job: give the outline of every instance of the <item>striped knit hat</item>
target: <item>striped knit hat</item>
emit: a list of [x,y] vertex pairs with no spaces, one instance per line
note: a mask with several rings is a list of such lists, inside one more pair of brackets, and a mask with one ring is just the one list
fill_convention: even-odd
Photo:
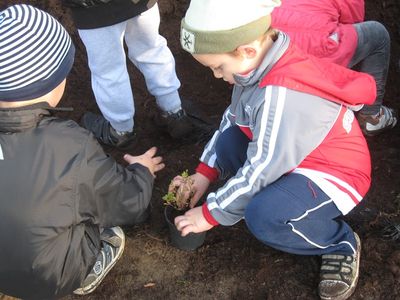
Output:
[[270,15],[274,8],[281,5],[281,0],[191,0],[189,7],[184,18],[181,23],[181,34],[180,38],[183,49],[193,54],[220,53],[225,53],[233,51],[239,46],[246,44],[255,40],[264,34],[268,29],[270,25]]
[[0,12],[0,101],[18,101],[31,100],[44,95],[56,88],[67,76],[73,65],[75,49],[70,37],[66,31],[58,21],[47,13],[31,6],[27,5],[14,5]]

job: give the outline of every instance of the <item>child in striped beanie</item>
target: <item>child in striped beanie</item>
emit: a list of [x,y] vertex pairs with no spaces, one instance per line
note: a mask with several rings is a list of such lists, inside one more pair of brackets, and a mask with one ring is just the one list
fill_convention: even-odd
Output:
[[64,81],[72,67],[74,59],[75,48],[68,34],[56,20],[43,12],[25,5],[17,5],[3,11],[0,16],[0,101],[3,102],[3,106],[8,106],[7,103],[11,102],[31,100],[42,96],[50,92]]
[[0,190],[2,195],[0,203],[0,238],[2,242],[0,260],[0,293],[24,299],[55,299],[71,293],[82,295],[93,292],[123,253],[125,242],[124,232],[116,225],[130,225],[142,222],[147,216],[155,173],[164,167],[154,147],[141,156],[123,156],[129,165],[125,168],[106,155],[92,134],[71,120],[62,120],[50,115],[63,95],[66,79],[74,61],[74,47],[69,35],[59,22],[47,13],[29,5],[13,5],[0,12]]
[[[377,95],[374,79],[370,76],[306,55],[294,46],[287,35],[270,27],[272,10],[281,3],[277,0],[191,0],[189,7],[181,23],[181,44],[198,62],[211,69],[216,78],[221,78],[233,85],[232,101],[223,114],[220,126],[206,146],[195,174],[191,175],[194,195],[191,201],[192,209],[174,220],[182,235],[209,230],[218,225],[231,226],[244,219],[251,233],[266,245],[282,251],[300,255],[322,255],[321,275],[318,290],[321,299],[347,299],[354,292],[359,275],[360,239],[347,223],[339,217],[348,213],[362,200],[369,188],[371,180],[370,158],[367,144],[352,110],[358,105],[372,103]],[[219,178],[227,180],[224,185],[207,195],[205,204],[197,208],[196,203],[205,194],[211,182]]]

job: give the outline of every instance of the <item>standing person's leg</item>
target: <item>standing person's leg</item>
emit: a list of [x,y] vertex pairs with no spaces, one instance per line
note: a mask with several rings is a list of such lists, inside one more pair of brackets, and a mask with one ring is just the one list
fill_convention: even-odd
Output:
[[[115,145],[121,145],[115,132],[122,133],[132,132],[134,124],[133,118],[134,114],[134,107],[133,98],[128,71],[127,72],[126,59],[122,37],[125,31],[126,26],[126,22],[122,22],[114,25],[95,29],[85,30],[78,30],[80,36],[86,48],[89,67],[91,71],[92,88],[98,105],[104,117],[94,115],[90,113],[84,116],[84,124],[87,129],[91,130],[98,139],[106,144]],[[111,129],[108,122],[111,123]]]
[[156,98],[157,104],[162,112],[160,119],[155,120],[160,127],[167,130],[173,138],[181,138],[193,134],[193,124],[188,117],[183,109],[178,90],[180,86],[180,82],[177,77],[175,69],[175,60],[170,50],[167,45],[167,41],[159,33],[160,18],[158,6],[156,3],[152,8],[138,16],[127,21],[127,28],[125,36],[125,41],[128,47],[128,57],[141,72],[144,76],[148,90]]
[[395,127],[397,120],[394,110],[382,105],[385,92],[385,88],[389,66],[390,58],[390,38],[389,34],[384,26],[378,22],[374,21],[368,21],[359,23],[353,25],[357,31],[358,41],[358,45],[351,61],[349,67],[361,72],[367,73],[375,78],[377,89],[377,94],[376,101],[371,105],[365,105],[358,114],[358,118],[361,126],[364,132],[369,135],[374,135],[379,133],[384,129],[389,129]]
[[160,17],[157,3],[154,6],[140,15],[127,21],[127,26],[125,36],[125,40],[128,47],[128,57],[141,72],[144,76],[148,90],[156,99],[158,105],[163,111],[172,112],[177,112],[181,107],[181,101],[178,92],[180,85],[175,69],[175,61],[164,37],[159,34]]
[[292,173],[282,177],[259,192],[251,201],[245,210],[245,220],[250,231],[263,243],[279,250],[300,255],[322,255],[322,261],[320,279],[318,290],[321,299],[347,299],[354,291],[359,277],[359,263],[361,248],[361,244],[358,237],[352,230],[348,224],[338,218],[341,213],[333,202],[314,182],[302,175]]

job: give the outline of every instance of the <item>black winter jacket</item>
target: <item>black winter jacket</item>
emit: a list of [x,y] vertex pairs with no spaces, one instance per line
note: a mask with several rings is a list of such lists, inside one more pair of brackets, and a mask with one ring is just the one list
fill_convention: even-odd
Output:
[[70,293],[79,286],[93,265],[100,248],[99,227],[108,227],[134,224],[143,220],[150,201],[153,182],[153,177],[147,168],[139,164],[131,165],[125,168],[115,162],[111,157],[107,156],[92,135],[73,121],[51,117],[50,112],[41,104],[22,109],[8,110],[0,109],[0,292],[23,299],[46,299],[60,297]]
[[[158,0],[112,0],[109,2],[96,5],[92,7],[72,7],[71,9],[72,17],[78,29],[93,29],[113,25],[122,22],[139,15],[153,6]],[[63,0],[65,4],[69,0]]]

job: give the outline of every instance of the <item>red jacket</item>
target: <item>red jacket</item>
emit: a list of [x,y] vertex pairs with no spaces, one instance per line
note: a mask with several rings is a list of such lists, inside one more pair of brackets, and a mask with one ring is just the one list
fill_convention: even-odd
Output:
[[357,32],[352,24],[362,22],[365,14],[363,0],[284,0],[280,7],[274,9],[272,13],[272,27],[276,28],[288,34],[293,42],[304,51],[315,56],[344,66],[348,65],[354,53],[357,46]]
[[[317,175],[328,179],[351,198],[356,206],[368,191],[371,180],[370,176],[371,170],[370,156],[367,144],[359,126],[353,126],[351,130],[347,132],[343,122],[347,121],[351,122],[350,118],[354,119],[354,114],[346,114],[346,106],[356,106],[360,104],[372,104],[376,97],[376,86],[373,77],[365,73],[357,72],[335,64],[320,60],[297,49],[297,45],[291,44],[285,53],[261,81],[260,86],[276,85],[321,97],[344,105],[335,125],[319,146],[311,153],[305,159],[298,167],[304,175],[310,175],[303,168],[322,172]],[[346,207],[340,210],[349,210],[352,204],[347,203]],[[353,157],[356,153],[359,159],[355,164]],[[341,156],[336,154],[340,148]],[[361,159],[363,163],[359,164]]]
[[285,53],[261,81],[260,86],[272,85],[283,86],[291,89],[310,94],[339,103],[351,106],[356,106],[362,104],[370,105],[375,101],[376,95],[376,85],[373,77],[365,73],[357,72],[327,61],[316,58],[298,49],[298,45],[291,43]]

